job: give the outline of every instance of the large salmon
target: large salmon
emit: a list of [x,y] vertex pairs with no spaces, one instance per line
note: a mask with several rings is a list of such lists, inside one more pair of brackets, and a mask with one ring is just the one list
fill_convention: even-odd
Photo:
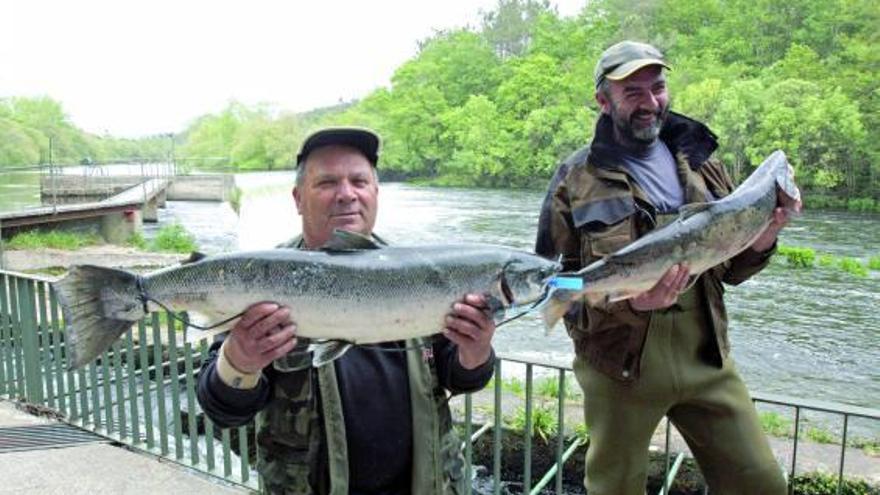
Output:
[[92,266],[76,266],[55,285],[64,315],[69,368],[85,365],[110,347],[130,326],[151,311],[164,307],[175,311],[190,310],[220,318],[233,317],[254,303],[271,300],[290,308],[299,336],[358,344],[400,340],[440,332],[453,302],[467,293],[487,294],[491,306],[499,312],[539,302],[546,293],[547,280],[557,273],[561,265],[535,255],[500,246],[484,245],[459,245],[379,248],[367,238],[338,231],[332,247],[318,251],[279,249],[257,252],[240,252],[207,257],[199,261],[165,269],[143,276],[121,270]]
[[800,193],[794,181],[793,171],[782,151],[775,151],[730,195],[712,202],[688,204],[681,208],[677,219],[663,227],[653,231],[610,255],[596,261],[577,272],[560,274],[566,280],[580,279],[581,289],[562,289],[556,291],[544,312],[545,323],[551,328],[566,311],[570,301],[584,296],[589,300],[623,300],[652,288],[674,264],[686,263],[691,274],[695,276],[739,254],[751,245],[770,223],[775,207],[799,208]]

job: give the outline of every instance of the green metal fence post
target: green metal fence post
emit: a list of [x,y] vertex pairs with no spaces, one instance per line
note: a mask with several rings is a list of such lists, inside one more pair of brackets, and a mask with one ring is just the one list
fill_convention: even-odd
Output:
[[183,458],[183,438],[181,418],[180,387],[178,364],[178,359],[176,335],[175,321],[169,314],[167,324],[167,342],[169,358],[169,369],[171,381],[169,385],[171,393],[173,421],[173,429],[175,444],[175,459],[180,460]]
[[563,493],[563,478],[564,470],[563,468],[565,460],[563,456],[565,449],[565,426],[564,422],[565,416],[565,392],[566,394],[565,377],[566,372],[563,368],[559,370],[558,393],[558,410],[557,433],[557,447],[556,460],[558,468],[556,475],[556,493],[560,495]]
[[42,376],[45,393],[42,401],[49,407],[57,410],[54,386],[54,370],[51,365],[52,360],[51,333],[51,327],[48,316],[48,307],[47,309],[48,297],[47,282],[43,281],[35,282],[36,288],[37,339],[39,362],[38,371]]
[[190,460],[193,465],[199,464],[199,449],[198,451],[199,438],[197,425],[195,397],[195,375],[193,367],[193,351],[191,343],[185,342],[183,347],[185,364],[185,382],[187,406],[187,414],[190,445]]
[[[153,450],[154,446],[154,436],[153,421],[151,379],[150,378],[150,364],[148,352],[149,348],[145,322],[142,320],[138,322],[138,336],[140,348],[140,361],[144,418],[147,449]],[[154,370],[158,370],[158,367],[153,367]]]
[[530,364],[526,364],[526,382],[525,395],[526,399],[525,410],[525,426],[524,437],[525,441],[524,450],[523,493],[527,494],[531,491],[532,475],[531,471],[532,457],[533,415],[532,409],[533,407],[533,366]]
[[4,274],[0,274],[0,396],[8,394],[8,387],[7,380],[11,380],[12,374],[11,361],[11,321],[7,293],[7,276]]
[[496,359],[494,375],[495,379],[494,402],[493,452],[493,495],[499,495],[501,492],[501,467],[502,461],[501,457],[502,447],[502,400],[501,396],[502,388],[502,359]]
[[38,326],[34,303],[36,294],[33,281],[21,279],[17,285],[18,291],[19,312],[21,333],[21,343],[24,356],[25,382],[26,391],[24,396],[28,402],[42,404],[44,398],[38,337]]
[[[60,312],[57,296],[50,286],[49,296],[50,300],[50,305],[49,309],[51,321],[52,335],[52,349],[54,365],[54,373],[56,381],[56,391],[58,399],[59,409],[69,418],[75,417],[75,403],[70,403],[70,408],[67,401],[68,387],[72,385],[72,374],[65,372],[63,360]],[[65,375],[69,379],[65,384]]]
[[26,396],[25,383],[25,374],[24,357],[22,341],[22,329],[19,305],[19,286],[26,283],[16,277],[11,280],[10,289],[10,307],[11,321],[10,344],[13,350],[13,354],[12,358],[15,370],[14,393],[13,397],[18,398]]
[[131,437],[133,445],[137,445],[141,442],[140,433],[140,415],[137,402],[136,369],[137,356],[134,347],[133,331],[130,327],[125,335],[126,349],[126,375],[128,388],[129,402],[129,415],[131,419]]
[[167,455],[169,451],[168,432],[165,402],[164,379],[164,370],[160,322],[158,313],[152,313],[152,325],[154,348],[154,358],[156,389],[157,406],[159,418],[159,429],[160,451],[162,455]]

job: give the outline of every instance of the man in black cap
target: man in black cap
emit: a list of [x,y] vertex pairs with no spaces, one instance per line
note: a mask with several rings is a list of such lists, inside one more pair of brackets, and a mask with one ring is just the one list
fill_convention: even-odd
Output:
[[[761,427],[754,407],[730,356],[722,283],[739,284],[762,269],[775,251],[776,236],[788,219],[785,210],[777,207],[772,224],[747,250],[725,263],[712,268],[690,285],[687,265],[674,265],[652,289],[626,300],[579,303],[564,319],[575,348],[574,370],[585,396],[584,412],[591,438],[586,457],[585,485],[590,495],[644,494],[649,443],[662,417],[667,416],[682,434],[696,458],[713,494],[785,494],[786,484]],[[575,152],[560,165],[551,182],[540,216],[536,252],[553,259],[561,257],[566,270],[577,270],[619,249],[677,217],[679,207],[687,203],[711,201],[729,194],[735,188],[721,163],[710,157],[717,147],[716,136],[703,124],[670,111],[664,71],[671,69],[661,52],[651,45],[625,40],[608,48],[601,56],[595,70],[596,99],[602,111],[591,143]]]
[[[247,423],[257,414],[258,469],[269,494],[462,494],[466,483],[460,449],[461,441],[452,429],[447,394],[481,389],[492,376],[494,357],[491,341],[495,326],[482,295],[468,294],[452,306],[443,335],[367,347],[355,347],[329,365],[313,368],[308,353],[291,353],[295,346],[300,350],[308,343],[296,338],[296,317],[288,309],[270,302],[254,305],[243,315],[223,343],[215,343],[210,357],[199,375],[198,400],[209,417],[223,428]],[[357,128],[325,128],[307,137],[297,158],[298,172],[293,194],[303,225],[302,235],[281,247],[317,250],[330,239],[335,228],[371,236],[379,244],[385,243],[372,233],[376,218],[378,193],[377,166],[381,139],[370,130]]]

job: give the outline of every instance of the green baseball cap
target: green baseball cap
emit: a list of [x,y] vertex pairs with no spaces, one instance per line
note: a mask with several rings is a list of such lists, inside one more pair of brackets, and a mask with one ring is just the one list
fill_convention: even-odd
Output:
[[671,71],[671,66],[667,64],[663,55],[658,49],[648,44],[627,40],[615,44],[605,50],[600,57],[595,68],[595,83],[597,87],[605,79],[616,81],[624,79],[643,67],[651,65],[659,65]]

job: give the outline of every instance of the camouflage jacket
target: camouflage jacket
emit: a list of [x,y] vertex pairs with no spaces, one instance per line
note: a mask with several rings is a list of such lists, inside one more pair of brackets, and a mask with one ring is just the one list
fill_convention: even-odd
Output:
[[[552,179],[541,210],[535,252],[549,258],[561,257],[565,270],[577,270],[604,256],[612,253],[652,230],[657,223],[657,214],[648,197],[614,156],[612,144],[613,124],[608,116],[602,115],[597,123],[593,141],[570,156],[560,164]],[[566,316],[565,325],[574,342],[576,354],[610,377],[626,382],[639,378],[642,351],[652,313],[633,311],[628,301],[606,302],[591,305],[585,302],[574,307]],[[729,194],[734,186],[723,165],[711,156],[717,146],[716,137],[704,124],[671,112],[661,131],[660,138],[669,148],[677,163],[678,178],[684,189],[686,203],[703,202],[710,198],[720,198]],[[776,247],[765,253],[758,253],[750,249],[704,273],[698,281],[717,345],[714,359],[719,366],[729,353],[728,320],[723,299],[724,288],[722,283],[739,284],[765,267]]]
[[[219,385],[213,368],[220,343],[216,342],[199,376],[199,401],[205,412],[221,427],[243,425],[256,415],[257,466],[266,493],[290,495],[347,495],[349,491],[348,445],[339,384],[334,366],[311,367],[310,354],[291,353],[265,368],[259,389],[242,391]],[[435,355],[437,351],[430,338],[406,340],[406,365],[412,420],[412,452],[400,453],[411,456],[411,494],[451,495],[465,493],[464,462],[461,452],[461,440],[452,428],[447,389],[441,384],[451,380],[448,376],[441,380]],[[278,247],[301,248],[301,239],[297,238]],[[300,339],[300,347],[307,345],[306,339]],[[386,243],[374,236],[381,245]]]

